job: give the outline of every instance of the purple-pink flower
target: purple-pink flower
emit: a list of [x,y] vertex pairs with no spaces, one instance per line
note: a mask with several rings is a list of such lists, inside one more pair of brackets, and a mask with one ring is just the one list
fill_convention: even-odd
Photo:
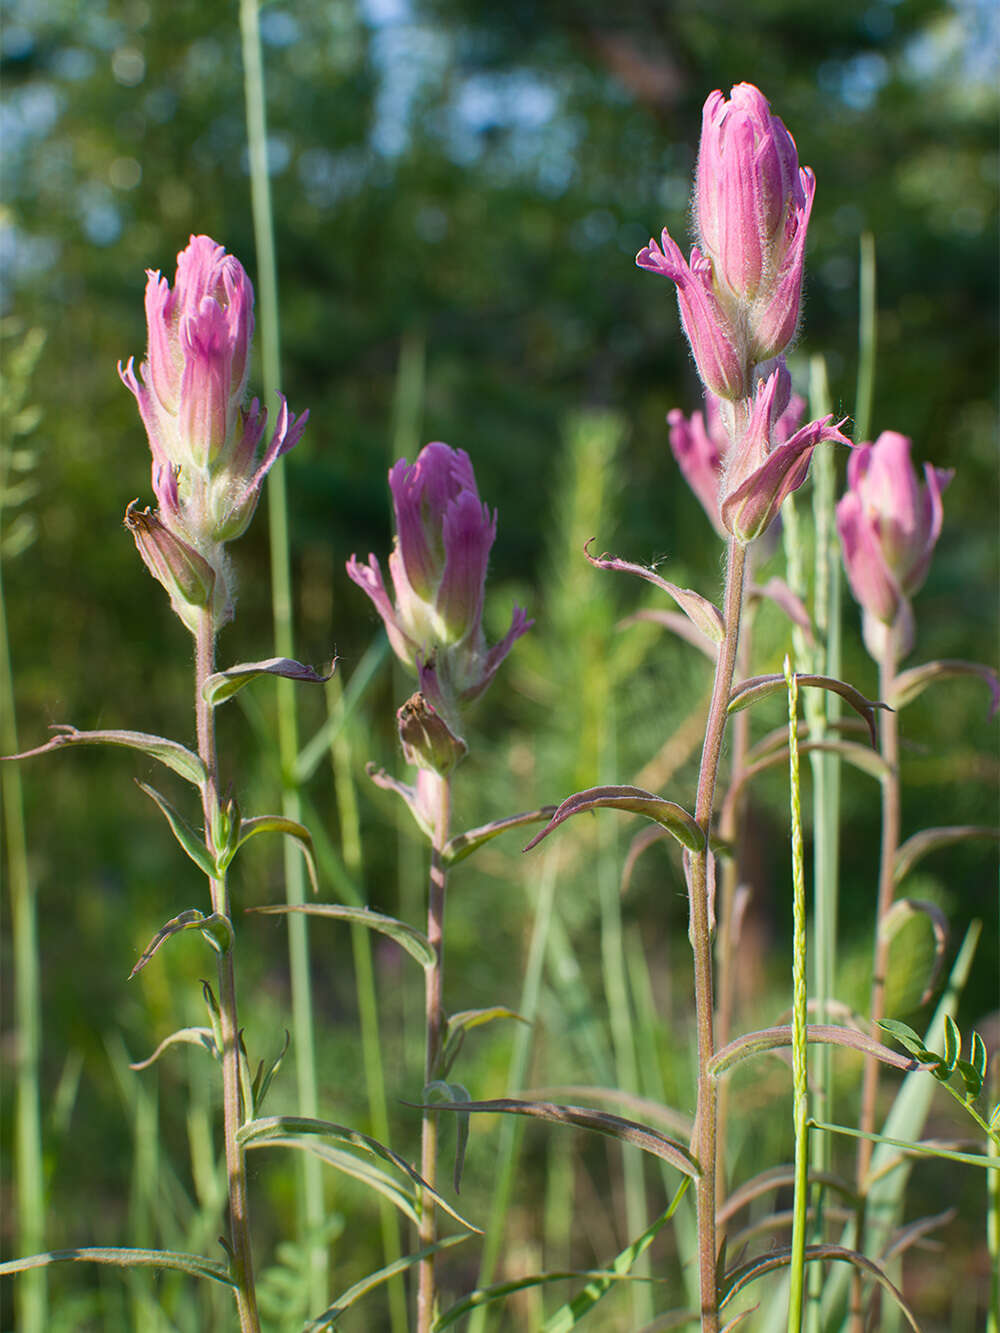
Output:
[[941,496],[954,473],[924,464],[925,485],[921,485],[910,457],[911,439],[893,431],[884,431],[874,443],[861,444],[852,454],[848,468],[848,491],[837,505],[837,521],[847,574],[854,596],[863,608],[865,641],[873,656],[880,657],[885,645],[885,628],[891,630],[895,655],[902,657],[912,648],[914,633],[910,598],[923,584],[941,528],[943,513]]
[[728,101],[716,90],[705,102],[694,201],[700,245],[692,248],[689,263],[664,228],[659,247],[653,239],[636,257],[638,266],[669,276],[676,283],[682,320],[701,378],[709,390],[732,401],[751,394],[756,366],[782,354],[794,336],[799,314],[806,234],[816,183],[811,169],[799,167],[795,142],[756,86],[736,84]]
[[136,376],[133,357],[119,372],[124,383],[136,397],[152,451],[152,479],[163,523],[197,546],[231,541],[244,532],[252,517],[264,478],[276,459],[299,441],[309,415],[290,416],[283,396],[273,437],[259,462],[256,456],[265,432],[266,414],[255,400],[244,410],[253,329],[253,288],[240,262],[207,236],[192,236],[186,249],[179,254],[173,289],[159,272],[149,271],[145,300],[148,331],[148,353]]
[[395,515],[396,541],[388,562],[396,604],[389,597],[378,560],[373,554],[365,565],[352,556],[346,567],[350,578],[367,593],[384,621],[392,648],[403,663],[417,674],[422,694],[460,740],[459,706],[478,697],[487,687],[513,644],[532,624],[520,608],[515,607],[509,632],[499,644],[487,649],[482,624],[485,579],[489,555],[496,535],[496,516],[480,501],[471,462],[465,452],[434,441],[423,448],[412,466],[401,458],[390,471],[389,480]]

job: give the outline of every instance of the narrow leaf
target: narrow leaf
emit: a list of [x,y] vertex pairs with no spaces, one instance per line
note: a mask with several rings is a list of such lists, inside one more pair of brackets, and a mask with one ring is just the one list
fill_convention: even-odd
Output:
[[982,839],[1000,840],[1000,828],[984,826],[945,826],[923,830],[907,839],[896,851],[894,866],[894,882],[899,884],[918,862],[928,854],[943,847],[967,840]]
[[252,1086],[252,1105],[255,1114],[260,1110],[270,1086],[282,1063],[290,1044],[290,1032],[286,1029],[282,1046],[278,1054],[268,1062],[260,1061]]
[[705,846],[705,835],[693,817],[679,805],[640,788],[629,786],[600,786],[576,793],[561,803],[547,825],[523,850],[529,851],[558,826],[575,814],[599,808],[611,808],[645,816],[655,821],[690,851],[697,852]]
[[555,1282],[583,1279],[606,1279],[612,1282],[652,1282],[658,1280],[649,1278],[640,1278],[630,1274],[620,1275],[602,1270],[555,1270],[505,1281],[475,1290],[437,1317],[431,1327],[431,1333],[439,1333],[456,1323],[464,1316],[474,1310],[489,1305],[517,1292]]
[[468,1240],[468,1234],[456,1234],[444,1238],[433,1244],[401,1258],[366,1276],[346,1291],[321,1315],[306,1325],[302,1333],[327,1333],[347,1310],[370,1291],[430,1255]]
[[692,590],[680,588],[664,579],[649,568],[606,555],[599,558],[592,556],[588,550],[593,538],[585,544],[584,553],[591,564],[602,569],[630,573],[651,583],[669,595],[701,633],[714,643],[721,643],[725,636],[725,627],[722,613],[714,604]]
[[217,878],[220,872],[211,853],[203,840],[161,794],[147,784],[137,780],[137,785],[157,806],[166,819],[178,843],[190,858],[209,879]]
[[975,1100],[981,1092],[983,1084],[983,1078],[978,1068],[970,1062],[959,1059],[955,1067],[962,1079],[965,1086],[965,1099],[970,1102]]
[[144,1249],[86,1247],[46,1252],[17,1259],[0,1264],[0,1276],[5,1276],[62,1262],[90,1262],[120,1267],[148,1267],[181,1271],[196,1277],[204,1277],[235,1289],[236,1283],[230,1275],[228,1265],[197,1255],[168,1251]]
[[434,1098],[440,1097],[440,1103],[456,1109],[456,1152],[453,1176],[453,1184],[456,1194],[460,1194],[460,1186],[469,1134],[469,1116],[462,1113],[461,1107],[470,1101],[470,1095],[464,1086],[442,1080],[434,1080],[423,1089],[424,1102],[434,1105],[440,1104]]
[[748,601],[768,599],[780,608],[792,623],[802,630],[806,643],[812,645],[814,640],[812,623],[807,609],[803,601],[784,580],[778,577],[772,577],[764,586],[751,584],[748,590]]
[[384,770],[370,762],[366,767],[367,775],[374,784],[384,790],[392,791],[404,801],[421,831],[429,838],[433,837],[434,830],[421,805],[416,788],[395,779]]
[[194,929],[199,930],[217,953],[224,953],[231,946],[232,938],[231,926],[225,917],[214,913],[208,917],[197,909],[188,909],[166,923],[155,935],[129,974],[129,981],[140,972],[167,939],[183,931]]
[[336,1148],[313,1136],[296,1137],[275,1135],[264,1140],[249,1143],[247,1148],[262,1147],[284,1147],[307,1151],[321,1161],[379,1193],[387,1199],[415,1225],[420,1225],[416,1191],[403,1185],[380,1167],[341,1148]]
[[162,1040],[152,1054],[144,1060],[132,1063],[128,1066],[134,1071],[141,1071],[151,1066],[167,1048],[175,1044],[182,1043],[202,1046],[216,1059],[218,1059],[218,1051],[212,1031],[208,1028],[188,1027],[176,1031]]
[[214,707],[231,698],[253,680],[262,675],[268,675],[287,678],[298,682],[323,683],[330,679],[336,666],[336,658],[331,664],[330,671],[325,674],[318,674],[315,669],[288,658],[275,657],[257,662],[242,663],[212,675],[203,683],[202,692],[204,700]]
[[683,613],[655,608],[643,608],[617,622],[616,629],[620,630],[634,623],[647,622],[658,624],[700,650],[714,663],[718,658],[718,645],[714,640],[707,638]]
[[447,865],[453,865],[463,860],[491,839],[508,830],[550,818],[557,810],[556,806],[548,805],[535,810],[507,817],[459,834],[449,840],[444,849],[444,859]]
[[690,1179],[685,1177],[665,1211],[634,1241],[618,1254],[611,1264],[609,1275],[592,1279],[582,1291],[554,1312],[545,1323],[543,1333],[569,1333],[607,1292],[616,1278],[627,1276],[631,1271],[636,1261],[649,1247],[655,1237],[674,1213],[690,1183]]
[[530,1021],[511,1009],[501,1006],[495,1006],[487,1008],[461,1011],[447,1017],[445,1045],[460,1031],[463,1031],[502,1019],[512,1019],[530,1026]]
[[961,1043],[961,1037],[959,1029],[951,1015],[946,1015],[944,1029],[944,1053],[943,1062],[944,1070],[949,1076],[954,1070],[960,1053]]
[[[945,1142],[933,1140],[917,1141],[908,1141],[871,1132],[863,1132],[850,1127],[809,1119],[809,1128],[859,1139],[863,1138],[879,1144],[898,1149],[907,1154],[938,1157],[944,1160],[991,1169],[1000,1169],[1000,1158],[979,1154],[966,1153],[949,1147]],[[959,1068],[965,1062],[959,1061]]]
[[[919,1325],[900,1292],[878,1266],[859,1252],[831,1244],[807,1245],[805,1257],[806,1262],[818,1261],[827,1262],[834,1260],[849,1263],[867,1273],[877,1281],[892,1297],[915,1333],[920,1333]],[[728,1286],[720,1302],[720,1310],[751,1282],[790,1263],[790,1250],[786,1247],[761,1256],[731,1272],[727,1278]]]
[[286,1146],[306,1146],[301,1140],[310,1135],[330,1137],[351,1143],[394,1165],[430,1196],[437,1205],[468,1230],[481,1234],[480,1230],[463,1217],[400,1156],[374,1138],[335,1123],[304,1117],[286,1116],[256,1119],[245,1124],[238,1130],[237,1139],[246,1147],[261,1146],[272,1140],[288,1140]]
[[971,1044],[970,1063],[979,1075],[981,1085],[985,1078],[987,1063],[987,1053],[985,1044],[981,1036],[977,1031],[973,1031]]
[[[739,1062],[748,1057],[792,1045],[792,1029],[789,1024],[744,1034],[716,1052],[708,1066],[711,1076],[717,1077]],[[865,1034],[841,1026],[810,1024],[807,1028],[807,1042],[840,1045],[874,1057],[887,1064],[902,1070],[911,1070],[918,1067],[917,1062],[900,1055]]]
[[436,960],[435,952],[426,936],[409,925],[394,918],[374,912],[367,908],[328,904],[272,905],[245,909],[249,912],[265,914],[285,914],[291,912],[300,912],[309,915],[347,921],[389,936],[425,968],[433,966]]
[[[648,1127],[614,1115],[589,1108],[503,1098],[485,1101],[473,1101],[458,1107],[462,1112],[511,1113],[596,1131],[628,1143],[670,1163],[686,1175],[696,1178],[700,1173],[697,1162],[685,1147]],[[456,1109],[444,1106],[419,1106],[415,1109]]]
[[157,760],[197,787],[201,787],[206,777],[204,766],[198,756],[179,744],[163,737],[139,732],[119,730],[95,731],[80,731],[72,725],[59,724],[49,728],[57,733],[44,745],[10,756],[0,756],[0,761],[25,759],[53,751],[69,745],[110,745],[138,750]]
[[252,837],[265,832],[274,832],[289,836],[298,842],[305,858],[313,894],[318,894],[319,890],[313,841],[309,830],[301,823],[281,815],[264,815],[242,820],[239,827],[239,834],[225,864],[227,865],[238,850]]
[[894,708],[900,709],[918,697],[929,684],[941,679],[964,675],[974,675],[980,677],[987,685],[991,697],[990,716],[994,716],[1000,707],[1000,680],[996,671],[984,665],[966,661],[950,659],[933,661],[904,671],[894,678],[890,701]]
[[892,1036],[919,1061],[936,1063],[940,1062],[941,1057],[927,1049],[922,1038],[908,1025],[898,1020],[885,1019],[878,1022],[878,1026],[887,1032]]
[[[886,703],[870,700],[848,683],[828,676],[797,673],[796,678],[800,687],[822,688],[838,694],[856,710],[866,723],[872,745],[876,745],[875,710],[890,708]],[[735,685],[731,693],[728,708],[730,712],[741,711],[769,695],[788,690],[784,675],[768,675],[747,679]]]

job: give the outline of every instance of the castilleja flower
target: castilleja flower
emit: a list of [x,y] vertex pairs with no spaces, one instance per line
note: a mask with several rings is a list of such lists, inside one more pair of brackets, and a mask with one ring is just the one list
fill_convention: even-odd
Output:
[[703,381],[709,390],[732,401],[752,394],[756,366],[781,355],[793,338],[798,320],[806,235],[815,189],[815,178],[809,168],[799,168],[795,142],[754,85],[734,86],[729,102],[716,90],[705,102],[694,202],[700,245],[693,248],[688,262],[665,228],[659,245],[653,240],[636,256],[638,266],[669,277],[676,283],[682,322]]
[[925,485],[921,486],[910,456],[911,440],[895,431],[884,431],[874,443],[861,444],[852,454],[848,468],[848,491],[837,505],[837,521],[847,574],[854,596],[863,608],[865,642],[874,657],[882,656],[887,631],[893,635],[895,655],[902,657],[912,648],[914,635],[910,597],[923,585],[941,528],[943,513],[941,496],[954,473],[924,464]]
[[[522,609],[515,607],[509,632],[500,643],[487,650],[482,624],[485,579],[489,554],[496,536],[496,517],[480,500],[468,454],[435,441],[425,446],[412,466],[401,458],[388,473],[395,515],[396,541],[388,562],[396,603],[389,598],[377,557],[369,555],[369,564],[361,564],[354,555],[346,566],[350,578],[367,593],[384,621],[392,647],[403,664],[417,675],[421,692],[437,719],[443,721],[461,747],[460,707],[484,692],[515,641],[531,626]],[[428,750],[427,763],[438,771],[442,747],[439,741]],[[412,729],[405,736],[409,754],[413,752]]]
[[[260,460],[257,454],[265,433],[266,415],[255,398],[247,410],[244,406],[254,322],[252,285],[238,260],[207,236],[192,236],[186,249],[179,254],[173,289],[159,272],[149,271],[145,299],[148,333],[148,353],[136,376],[133,357],[118,373],[136,398],[151,447],[153,488],[159,503],[155,524],[143,524],[140,552],[153,573],[167,588],[175,607],[184,590],[168,581],[166,571],[177,566],[177,542],[186,545],[215,572],[213,604],[217,627],[233,614],[222,545],[243,534],[253,515],[265,476],[277,458],[298,443],[309,415],[291,416],[282,396],[275,431]],[[169,558],[147,558],[156,541],[171,549]],[[172,534],[173,542],[159,536],[161,528]],[[198,561],[185,558],[182,563],[196,568]],[[138,540],[139,527],[129,524]]]

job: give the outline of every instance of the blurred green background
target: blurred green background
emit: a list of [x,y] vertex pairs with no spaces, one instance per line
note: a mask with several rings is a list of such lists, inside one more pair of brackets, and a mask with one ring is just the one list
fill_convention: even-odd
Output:
[[[997,587],[996,312],[997,306],[996,12],[983,0],[845,0],[835,5],[724,0],[507,0],[302,0],[262,10],[286,395],[312,422],[288,463],[299,658],[319,664],[336,650],[346,679],[379,629],[368,602],[343,574],[345,558],[389,549],[387,464],[435,438],[471,453],[483,498],[500,510],[487,617],[497,638],[515,598],[537,618],[474,717],[475,755],[458,774],[456,824],[477,824],[602,780],[632,781],[702,700],[710,682],[700,655],[644,626],[616,632],[618,618],[648,601],[643,590],[583,564],[585,538],[716,597],[721,579],[718,542],[668,454],[664,414],[700,403],[670,284],[635,269],[634,253],[665,224],[683,242],[703,98],[744,79],[760,85],[817,175],[802,331],[792,370],[823,353],[838,414],[854,410],[860,235],[870,229],[877,243],[879,340],[873,427],[912,435],[915,459],[954,469],[940,546],[918,602],[918,661],[940,656],[995,662]],[[142,729],[193,742],[189,641],[120,524],[127,502],[152,499],[145,435],[114,363],[144,353],[144,269],[170,274],[191,232],[209,232],[254,272],[238,19],[230,4],[8,0],[2,6],[2,324],[6,366],[32,328],[47,339],[27,396],[41,416],[29,438],[36,491],[19,505],[35,538],[3,568],[21,746],[40,744],[50,722]],[[40,899],[46,1127],[54,1244],[136,1243],[132,1145],[137,1079],[161,1101],[163,1155],[185,1175],[189,1054],[116,1082],[121,1042],[135,1060],[181,1022],[197,1022],[198,978],[210,965],[200,940],[181,937],[134,983],[124,978],[159,923],[201,900],[202,884],[130,777],[148,778],[148,765],[122,754],[83,750],[23,767],[32,873]],[[998,762],[981,686],[960,681],[930,691],[904,714],[904,836],[931,824],[996,822]],[[521,860],[516,837],[454,872],[446,1000],[453,1009],[517,1001],[539,860]],[[601,910],[583,834],[561,849],[557,905],[579,976],[549,981],[533,1076],[537,1084],[600,1080],[605,1000],[596,931]],[[421,849],[389,801],[363,777],[369,757],[403,776],[391,722],[409,684],[384,665],[351,732],[366,850],[364,890],[372,907],[421,919]],[[657,850],[642,860],[622,909],[631,949],[642,944],[665,1035],[656,1056],[682,1110],[690,1110],[686,928],[679,863]],[[784,779],[774,778],[751,807],[752,925],[740,1022],[771,1020],[787,1006],[790,920]],[[366,1116],[348,938],[331,925],[312,932],[325,1114],[363,1129]],[[908,892],[941,903],[959,934],[974,916],[988,923],[961,1016],[971,1026],[997,1005],[995,858],[976,843],[927,860]],[[844,999],[863,1004],[877,858],[878,806],[869,779],[844,778]],[[401,1150],[413,1152],[417,1118],[398,1103],[419,1080],[419,980],[390,946],[377,952],[391,1107]],[[251,1053],[278,1045],[289,1006],[284,926],[258,917],[241,926],[241,969]],[[256,524],[233,550],[241,581],[237,619],[219,643],[222,664],[272,652],[265,495]],[[219,713],[223,769],[247,813],[278,807],[274,765],[237,703]],[[460,1074],[477,1097],[503,1094],[511,1035],[500,1027],[470,1037]],[[337,1253],[351,1278],[377,1265],[371,1205],[348,1192],[335,1198],[353,1228]],[[282,899],[280,850],[254,846],[236,868],[238,905]],[[545,1193],[530,1175],[558,1134],[533,1126],[521,1178],[528,1250]],[[288,1229],[290,1180],[268,1158],[263,1248]],[[473,1128],[466,1207],[486,1196],[496,1128]],[[927,946],[915,927],[911,976],[902,958],[896,1014],[916,1022]],[[877,680],[847,597],[845,676],[872,694]],[[107,1322],[63,1327],[110,1327],[120,1278],[52,1274],[65,1298],[98,1283]],[[778,669],[789,633],[775,612],[761,613],[759,670]],[[978,1183],[974,1180],[954,1263],[978,1263]],[[621,1221],[609,1206],[607,1228],[574,1242],[581,1263],[606,1258]],[[589,452],[573,424],[584,409],[610,413],[609,442]],[[697,770],[693,744],[681,751],[666,794],[689,803]],[[633,829],[604,818],[601,855],[614,875]],[[330,775],[321,769],[310,794],[337,839]],[[301,691],[305,737],[323,721],[323,692]],[[1,1209],[7,1253],[13,1214],[7,1170]],[[3,1077],[3,1131],[10,1145],[11,1079]],[[294,1081],[286,1069],[273,1096],[287,1110]],[[268,720],[272,691],[260,685],[252,705]],[[476,1270],[448,1260],[459,1292]],[[9,942],[4,934],[4,1006],[9,1017]],[[754,726],[780,725],[780,703]]]

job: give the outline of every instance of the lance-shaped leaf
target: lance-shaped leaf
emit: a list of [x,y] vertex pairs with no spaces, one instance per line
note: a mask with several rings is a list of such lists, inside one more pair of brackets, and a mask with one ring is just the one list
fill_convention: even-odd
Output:
[[509,1113],[592,1130],[631,1144],[669,1163],[686,1175],[696,1179],[700,1174],[698,1164],[687,1148],[646,1126],[593,1108],[504,1098],[464,1103],[459,1107],[420,1105],[414,1109],[429,1110],[460,1109],[462,1113]]
[[782,578],[773,577],[764,585],[751,584],[748,590],[748,601],[769,600],[779,607],[793,624],[802,629],[807,643],[812,644],[814,640],[812,623],[807,608],[802,600]]
[[[795,1183],[795,1169],[793,1163],[764,1170],[731,1192],[716,1215],[720,1226],[755,1200],[767,1193],[793,1187]],[[856,1209],[860,1198],[854,1184],[833,1173],[809,1170],[807,1183],[838,1193],[852,1209]]]
[[809,1119],[807,1127],[824,1132],[837,1134],[856,1139],[865,1139],[877,1144],[900,1150],[894,1161],[880,1172],[871,1172],[869,1178],[874,1184],[885,1177],[908,1156],[932,1156],[963,1165],[969,1165],[990,1169],[1000,1169],[1000,1158],[989,1155],[959,1151],[954,1145],[954,1141],[936,1139],[909,1141],[880,1134],[860,1131],[851,1127]]
[[943,826],[924,830],[911,836],[897,849],[894,862],[894,882],[898,885],[924,856],[943,847],[963,841],[977,839],[1000,840],[1000,828],[985,826]]
[[[839,1261],[851,1264],[870,1275],[892,1296],[914,1333],[920,1333],[919,1325],[902,1295],[878,1265],[856,1251],[834,1244],[807,1245],[805,1252],[805,1262],[820,1262]],[[725,1278],[724,1288],[718,1307],[723,1308],[750,1283],[766,1274],[791,1264],[791,1249],[786,1247],[754,1259],[729,1272]]]
[[953,659],[943,659],[934,661],[910,668],[896,676],[892,684],[889,701],[894,708],[900,709],[918,697],[930,683],[942,679],[965,675],[976,675],[985,682],[990,692],[991,699],[990,716],[994,716],[1000,708],[1000,678],[995,670],[982,664]]
[[523,850],[529,851],[558,826],[575,814],[599,808],[611,808],[648,817],[661,826],[688,850],[694,852],[700,851],[705,845],[705,835],[693,817],[680,806],[654,794],[633,786],[602,786],[575,793],[561,803],[547,825]]
[[643,608],[618,622],[615,629],[622,629],[633,623],[646,622],[658,624],[700,650],[713,662],[718,659],[718,643],[709,639],[684,615],[679,612],[663,610],[655,608]]
[[394,792],[404,801],[421,831],[429,838],[433,837],[434,831],[422,808],[416,787],[398,781],[384,770],[370,762],[366,767],[367,775],[375,785],[382,789]]
[[386,935],[398,944],[426,969],[436,963],[436,954],[427,937],[416,929],[394,918],[371,911],[367,908],[332,904],[284,904],[247,908],[248,912],[267,914],[285,914],[294,912],[346,921]]
[[650,582],[670,596],[701,633],[714,643],[721,643],[725,636],[725,626],[721,612],[713,603],[690,589],[683,589],[657,575],[652,569],[605,554],[599,558],[592,556],[587,548],[596,539],[591,538],[585,545],[584,552],[591,564],[598,568],[629,573]]
[[445,847],[443,855],[446,865],[453,865],[463,860],[491,839],[508,830],[550,818],[556,812],[557,806],[549,805],[535,810],[518,814],[494,821],[457,835],[449,840]]
[[416,1188],[399,1181],[380,1166],[345,1149],[335,1147],[314,1136],[284,1138],[276,1134],[257,1144],[250,1143],[247,1147],[287,1147],[308,1152],[326,1164],[379,1193],[416,1225],[419,1225],[419,1206]]
[[141,1071],[149,1067],[172,1045],[180,1043],[199,1045],[208,1051],[215,1059],[219,1058],[218,1049],[212,1032],[209,1028],[187,1027],[178,1030],[163,1039],[151,1055],[144,1060],[130,1063],[129,1067],[135,1071]]
[[185,1272],[192,1276],[207,1278],[230,1287],[238,1286],[229,1271],[228,1265],[197,1255],[178,1252],[143,1249],[92,1247],[83,1247],[42,1253],[24,1257],[0,1264],[0,1276],[6,1276],[62,1262],[91,1262],[119,1267],[148,1267]]
[[305,1326],[302,1333],[325,1333],[334,1328],[342,1316],[360,1299],[378,1286],[429,1256],[467,1240],[467,1234],[456,1234],[444,1238],[411,1254],[402,1257],[366,1276],[347,1290],[324,1312]]
[[281,815],[262,815],[240,820],[238,835],[232,845],[232,850],[227,850],[220,860],[220,868],[225,869],[240,848],[251,838],[261,833],[272,832],[292,837],[298,844],[304,855],[313,893],[318,895],[319,889],[313,841],[309,830],[301,823]]
[[904,922],[919,914],[923,914],[928,918],[934,934],[935,950],[931,971],[920,999],[920,1004],[927,1003],[934,992],[943,963],[948,942],[949,930],[947,919],[939,907],[929,901],[906,898],[900,898],[895,901],[879,923],[878,932],[880,937],[891,941]]
[[449,1016],[446,1024],[443,1051],[440,1062],[444,1076],[450,1070],[464,1040],[465,1034],[469,1029],[503,1019],[513,1019],[530,1026],[530,1021],[514,1011],[500,1005],[487,1008],[461,1011]]
[[204,783],[206,775],[204,766],[198,756],[178,743],[160,736],[124,730],[82,731],[71,725],[57,724],[49,729],[57,733],[46,743],[33,749],[9,756],[0,756],[0,761],[11,761],[33,757],[72,745],[109,745],[138,750],[157,760],[197,787]]
[[[551,1270],[545,1272],[508,1280],[474,1290],[453,1306],[439,1315],[431,1326],[431,1333],[442,1333],[472,1311],[499,1301],[518,1292],[552,1283],[574,1280],[605,1280],[609,1282],[658,1281],[652,1278],[639,1278],[630,1274],[619,1274],[604,1270]],[[692,1314],[686,1322],[693,1322],[696,1316]]]
[[[843,681],[828,676],[796,673],[797,684],[801,687],[823,688],[838,694],[855,709],[867,724],[872,746],[876,744],[875,710],[884,709],[891,711],[888,705],[882,702],[869,700],[854,687]],[[784,675],[767,675],[747,679],[735,685],[731,693],[728,708],[730,712],[740,711],[777,692],[786,692],[788,687]]]
[[[867,1035],[841,1026],[810,1023],[807,1027],[807,1041],[843,1046],[874,1057],[887,1064],[899,1069],[908,1070],[927,1066],[918,1060],[907,1059]],[[782,1025],[742,1035],[719,1050],[709,1062],[709,1072],[713,1077],[717,1077],[742,1060],[755,1055],[789,1046],[792,1042],[792,1029],[790,1025]]]
[[203,840],[161,794],[147,784],[137,780],[138,786],[158,807],[166,819],[177,841],[190,858],[208,878],[213,879],[218,877],[220,870],[214,858]]
[[424,1191],[442,1210],[470,1231],[482,1234],[480,1230],[463,1217],[400,1156],[374,1138],[339,1124],[311,1118],[291,1116],[276,1117],[250,1120],[237,1131],[237,1140],[247,1148],[261,1146],[271,1141],[288,1140],[286,1146],[306,1147],[305,1140],[310,1136],[329,1137],[351,1143],[394,1165]]
[[214,707],[231,698],[254,679],[263,675],[288,678],[298,682],[315,683],[324,683],[331,678],[336,665],[336,658],[332,661],[329,673],[321,674],[311,667],[285,657],[275,657],[261,661],[241,663],[210,676],[204,683],[202,689],[203,699]]
[[197,909],[188,909],[164,924],[153,938],[129,975],[129,981],[142,970],[165,941],[176,934],[189,930],[198,930],[205,937],[216,952],[223,955],[232,946],[232,928],[227,918],[217,913],[206,916]]
[[467,1089],[462,1084],[452,1083],[436,1078],[424,1087],[423,1096],[425,1104],[434,1106],[443,1105],[456,1110],[456,1147],[453,1184],[456,1194],[460,1193],[460,1187],[469,1133],[469,1117],[460,1109],[471,1100]]
[[257,1070],[253,1080],[251,1091],[252,1099],[251,1103],[255,1114],[260,1110],[273,1079],[280,1067],[290,1044],[290,1032],[286,1029],[282,1046],[277,1055],[267,1062],[262,1059],[258,1064]]

